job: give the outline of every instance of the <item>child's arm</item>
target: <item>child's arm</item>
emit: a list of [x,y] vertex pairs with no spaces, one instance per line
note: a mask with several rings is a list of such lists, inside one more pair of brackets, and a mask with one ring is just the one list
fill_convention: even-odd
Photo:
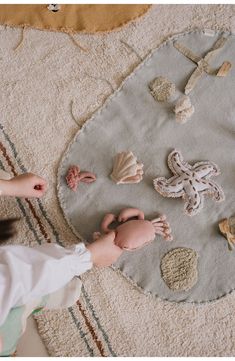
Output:
[[102,237],[92,245],[86,247],[81,243],[70,249],[66,249],[56,244],[46,244],[32,248],[21,246],[4,246],[0,247],[0,325],[3,324],[11,308],[25,304],[54,292],[63,287],[75,277],[80,275],[92,267],[92,264],[99,266],[104,266],[111,265],[122,254],[122,250],[114,244],[115,233],[113,232]]
[[47,181],[42,178],[34,174],[30,173],[27,173],[23,174],[7,180],[0,179],[0,195],[7,196],[26,197],[24,198],[36,197],[40,197],[45,193],[47,186]]

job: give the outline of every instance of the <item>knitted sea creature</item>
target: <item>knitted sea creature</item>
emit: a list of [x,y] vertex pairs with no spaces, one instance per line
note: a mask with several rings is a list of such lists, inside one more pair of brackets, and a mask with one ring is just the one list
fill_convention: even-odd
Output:
[[224,236],[227,240],[228,244],[228,247],[230,251],[234,249],[235,245],[235,216],[232,216],[232,217],[224,219],[223,220],[219,222],[219,227],[220,231]]
[[138,183],[142,180],[143,176],[143,164],[138,162],[137,163],[137,159],[131,151],[126,151],[128,152],[123,152],[119,153],[115,156],[113,168],[113,170],[110,176],[113,181],[117,184],[125,184]]
[[193,216],[200,212],[203,207],[204,198],[205,194],[210,196],[217,202],[222,202],[225,198],[222,188],[209,178],[220,174],[220,171],[217,165],[209,161],[204,161],[198,162],[193,165],[191,165],[185,162],[180,152],[174,149],[168,156],[168,165],[174,176],[168,179],[160,177],[153,180],[155,190],[165,197],[170,197],[175,198],[182,197],[185,202],[184,209],[185,213],[190,216]]
[[186,123],[189,118],[191,117],[194,112],[194,107],[192,106],[190,98],[187,96],[183,96],[178,100],[174,109],[174,111],[176,115],[176,122],[180,124],[182,124]]
[[[101,232],[93,232],[93,239],[95,240],[99,239],[102,235],[102,233],[106,234],[110,232],[114,231],[116,235],[114,242],[120,249],[133,250],[142,247],[155,239],[156,235],[162,235],[166,241],[172,241],[173,239],[171,234],[171,230],[169,224],[166,220],[166,216],[162,215],[150,221],[144,219],[145,217],[144,213],[140,210],[136,208],[126,208],[121,211],[118,217],[111,213],[106,214],[101,224]],[[120,224],[115,228],[109,228],[113,222],[119,222]]]
[[152,95],[156,101],[163,102],[169,100],[171,96],[175,93],[176,89],[175,85],[169,80],[166,78],[161,76],[156,78],[149,84],[150,91]]
[[81,182],[87,183],[91,183],[95,181],[96,179],[96,175],[90,172],[81,172],[79,167],[75,165],[74,165],[69,168],[69,169],[66,176],[66,181],[69,188],[76,192],[78,184]]

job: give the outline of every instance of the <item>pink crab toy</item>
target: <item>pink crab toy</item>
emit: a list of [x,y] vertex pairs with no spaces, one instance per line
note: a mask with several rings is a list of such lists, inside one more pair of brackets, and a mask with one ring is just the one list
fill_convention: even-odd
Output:
[[[154,240],[156,235],[160,235],[164,237],[165,240],[169,241],[173,240],[170,227],[168,222],[166,222],[166,216],[162,215],[150,221],[145,219],[144,213],[140,210],[135,208],[126,208],[121,211],[118,217],[113,214],[106,214],[101,224],[101,231],[106,234],[112,231],[115,231],[116,235],[114,242],[116,245],[123,249],[132,250],[143,247],[146,244]],[[122,224],[120,224],[114,229],[108,228],[115,220]],[[98,232],[93,232],[93,239],[96,240],[100,237],[102,233]],[[132,218],[137,217],[137,220]]]

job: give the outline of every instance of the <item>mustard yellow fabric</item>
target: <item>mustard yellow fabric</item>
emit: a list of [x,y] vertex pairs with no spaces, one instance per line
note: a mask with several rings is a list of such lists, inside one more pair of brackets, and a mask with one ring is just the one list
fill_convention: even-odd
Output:
[[101,4],[89,5],[80,4],[72,5],[61,5],[59,12],[53,12],[47,9],[48,4],[33,5],[0,5],[0,24],[3,24],[13,26],[28,27],[40,29],[45,29],[70,33],[82,32],[91,33],[110,31],[116,29],[132,20],[133,20],[142,15],[148,10],[151,5],[143,5],[139,4],[129,5],[105,5]]

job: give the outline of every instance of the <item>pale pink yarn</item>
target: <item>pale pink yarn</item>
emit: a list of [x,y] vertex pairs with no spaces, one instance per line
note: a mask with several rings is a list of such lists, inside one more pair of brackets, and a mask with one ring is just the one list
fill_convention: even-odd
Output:
[[96,175],[90,172],[81,172],[79,167],[75,165],[73,166],[71,166],[68,171],[66,177],[66,181],[69,188],[76,192],[78,184],[81,182],[87,183],[91,183],[95,181],[96,179]]

